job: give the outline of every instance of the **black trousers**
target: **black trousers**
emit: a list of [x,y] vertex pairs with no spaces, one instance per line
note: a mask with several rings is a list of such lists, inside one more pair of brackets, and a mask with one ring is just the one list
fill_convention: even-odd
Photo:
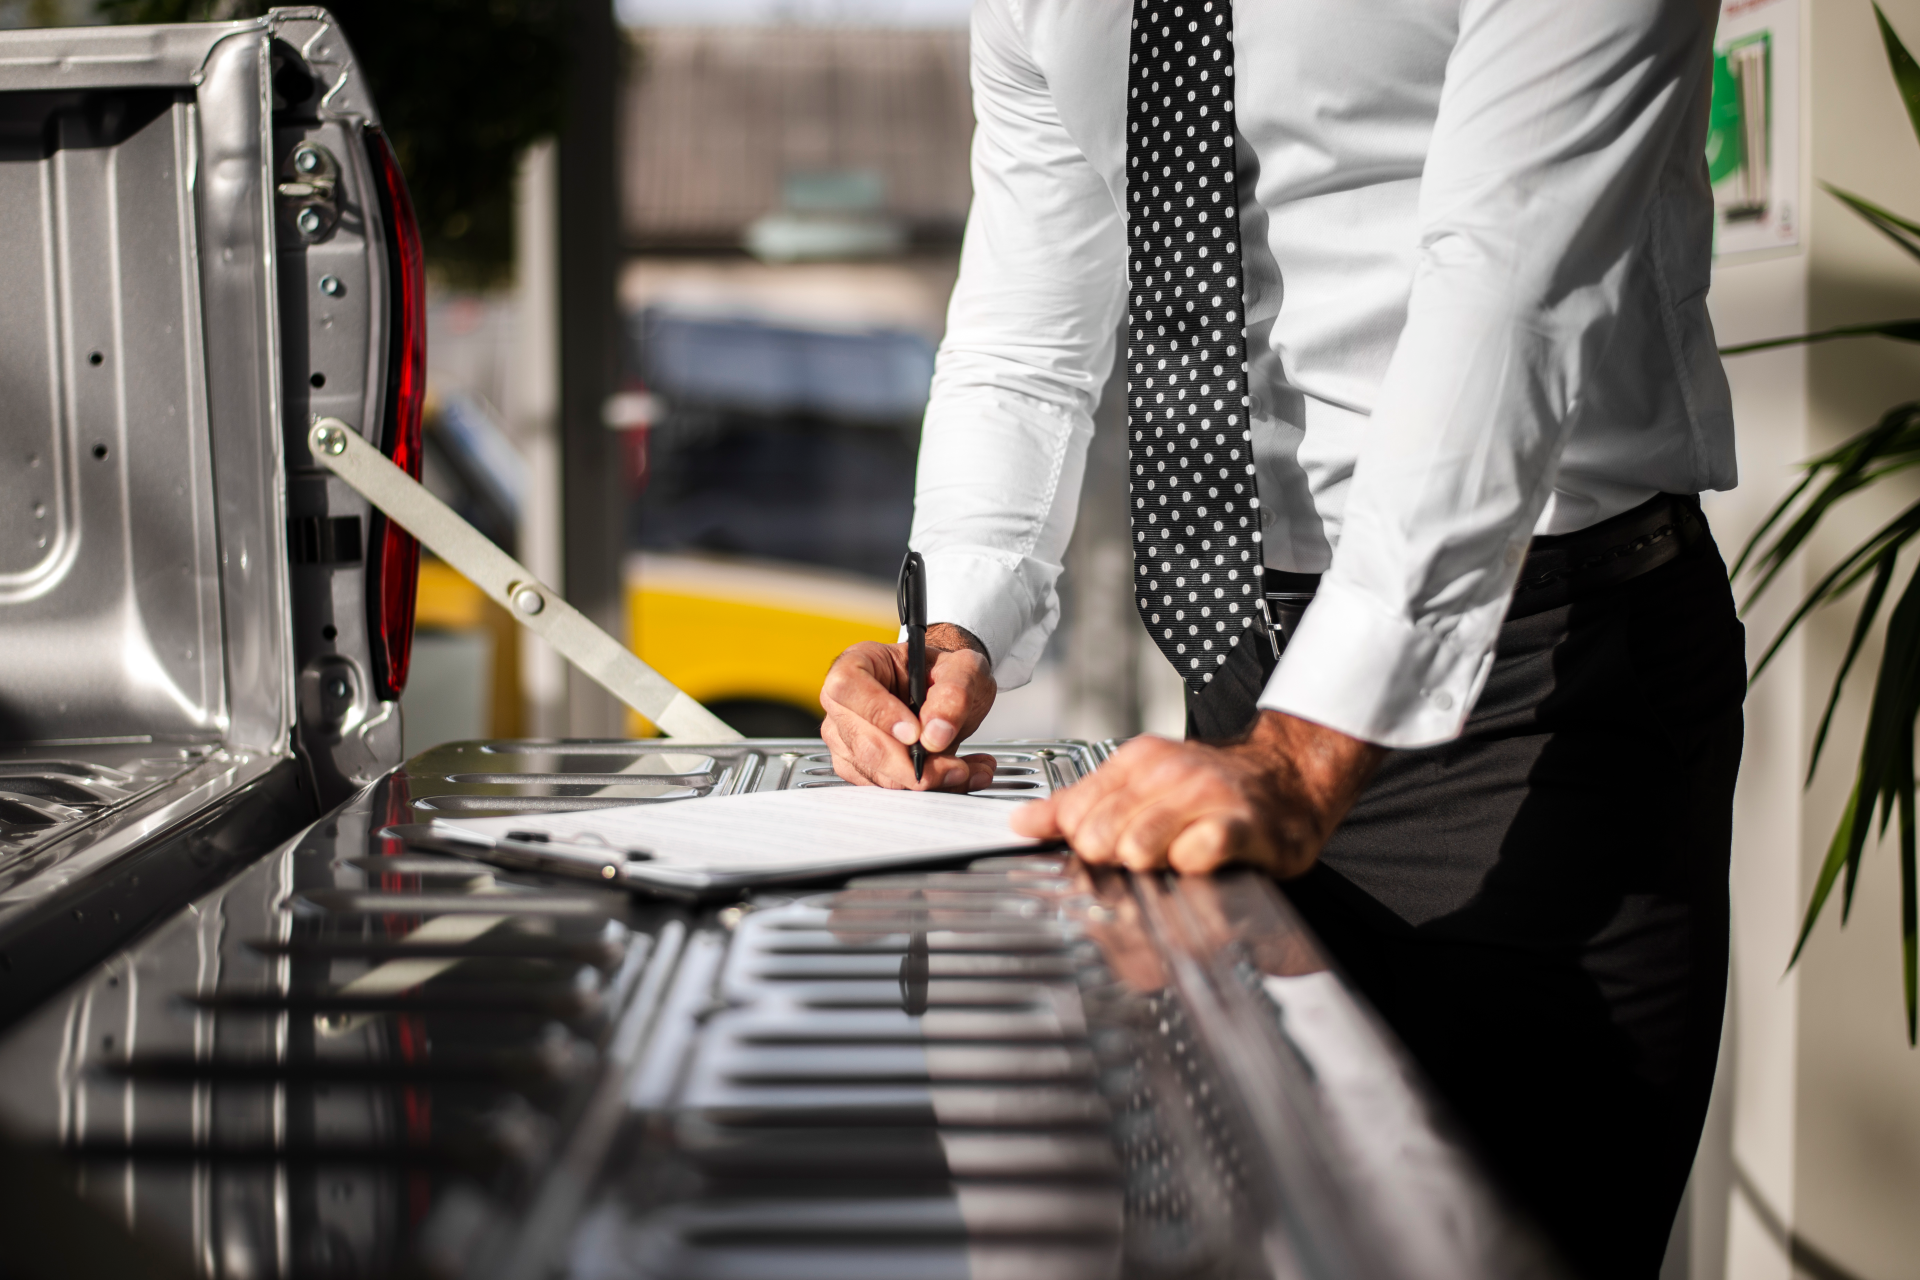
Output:
[[[1460,740],[1435,748],[1393,752],[1311,872],[1283,886],[1292,902],[1418,1060],[1511,1198],[1534,1216],[1578,1275],[1598,1280],[1656,1276],[1697,1145],[1715,1069],[1727,976],[1731,802],[1743,736],[1744,645],[1721,557],[1703,527],[1678,558],[1629,581],[1502,626],[1491,675]],[[1221,738],[1234,713],[1246,723],[1271,660],[1262,637],[1246,635],[1190,721],[1190,735]]]

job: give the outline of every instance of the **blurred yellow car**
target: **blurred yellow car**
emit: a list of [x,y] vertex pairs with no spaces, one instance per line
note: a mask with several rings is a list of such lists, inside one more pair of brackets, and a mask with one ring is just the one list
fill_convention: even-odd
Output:
[[628,558],[626,574],[631,642],[644,660],[723,719],[750,736],[817,736],[821,713],[818,695],[827,666],[849,645],[864,640],[893,641],[899,632],[893,587],[853,575],[772,562],[703,555],[639,553]]
[[[894,641],[898,628],[893,587],[860,576],[769,561],[712,555],[637,553],[628,559],[625,569],[630,641],[642,659],[744,734],[769,737],[817,736],[821,711],[817,697],[826,668],[843,649],[862,640]],[[517,700],[512,623],[479,590],[444,563],[422,557],[417,619],[420,627],[453,630],[486,628],[496,630],[495,705]],[[627,729],[635,736],[656,736],[654,727],[630,711]]]

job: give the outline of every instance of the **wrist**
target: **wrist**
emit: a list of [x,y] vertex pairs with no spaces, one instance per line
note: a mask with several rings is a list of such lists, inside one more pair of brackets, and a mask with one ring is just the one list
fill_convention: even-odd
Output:
[[925,631],[929,650],[950,651],[970,650],[986,657],[991,665],[991,656],[983,642],[966,629],[956,624],[946,622],[930,623]]
[[1385,757],[1387,749],[1317,723],[1277,711],[1262,711],[1245,739],[1227,750],[1243,753],[1276,798],[1286,795],[1289,808],[1301,807],[1320,840],[1324,840],[1347,814]]
[[1337,791],[1356,784],[1363,785],[1387,753],[1387,749],[1316,722],[1278,711],[1262,710],[1241,745],[1274,764],[1284,763],[1313,789]]

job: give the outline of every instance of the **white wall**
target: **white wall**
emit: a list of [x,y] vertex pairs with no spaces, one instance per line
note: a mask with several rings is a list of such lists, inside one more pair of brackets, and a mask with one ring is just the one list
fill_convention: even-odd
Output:
[[[1893,841],[1866,854],[1851,923],[1822,922],[1802,963],[1796,1096],[1794,1231],[1806,1245],[1854,1275],[1873,1280],[1920,1276],[1920,1055],[1907,1046],[1901,1010],[1895,846]],[[1896,93],[1869,5],[1848,0],[1815,0],[1809,53],[1812,73],[1811,162],[1813,176],[1911,215],[1920,214],[1920,147]],[[1824,193],[1809,203],[1809,320],[1816,327],[1920,314],[1920,266]],[[1920,398],[1920,350],[1871,338],[1817,348],[1809,357],[1809,421],[1812,447],[1822,450],[1862,430],[1893,404]],[[1864,726],[1870,683],[1857,681],[1836,724],[1836,749],[1807,795],[1801,823],[1803,891],[1814,875],[1853,775],[1853,748]],[[1814,552],[1827,562],[1920,494],[1920,485],[1904,479],[1858,504]],[[1852,617],[1834,615],[1813,632],[1802,704],[1808,723],[1815,723]],[[1895,0],[1882,6],[1911,47],[1920,47],[1920,0]]]
[[[1730,1132],[1708,1134],[1731,1149],[1705,1144],[1697,1172],[1692,1276],[1786,1280],[1787,1252],[1763,1225],[1770,1213],[1784,1223],[1792,1221],[1795,1159],[1793,1113],[1799,977],[1785,972],[1799,915],[1806,644],[1795,638],[1750,694],[1746,707],[1747,735],[1736,799],[1732,880],[1733,950],[1726,1046],[1716,1104],[1730,1109]],[[1707,499],[1708,517],[1729,563],[1790,483],[1792,465],[1808,453],[1806,417],[1807,354],[1803,349],[1791,348],[1730,359],[1741,478],[1739,489]],[[1804,257],[1795,255],[1717,269],[1710,299],[1718,336],[1724,345],[1803,331],[1806,305]],[[1796,565],[1746,618],[1751,668],[1799,598],[1804,575]]]
[[[1906,1046],[1899,977],[1897,870],[1892,846],[1868,848],[1851,922],[1843,930],[1833,909],[1817,927],[1799,968],[1785,972],[1802,909],[1851,781],[1871,683],[1857,675],[1838,715],[1819,775],[1802,790],[1813,735],[1854,616],[1845,606],[1822,613],[1756,685],[1748,701],[1747,755],[1737,795],[1733,882],[1734,956],[1727,1051],[1718,1101],[1729,1122],[1703,1145],[1692,1206],[1691,1277],[1890,1279],[1920,1275],[1920,1055]],[[1808,0],[1802,11],[1802,248],[1760,260],[1724,261],[1716,270],[1711,305],[1723,344],[1860,321],[1920,315],[1920,267],[1815,186],[1828,181],[1910,214],[1920,214],[1920,148],[1895,93],[1868,0]],[[1708,512],[1729,555],[1794,479],[1793,463],[1859,432],[1895,403],[1920,398],[1920,349],[1876,338],[1731,358],[1743,486],[1709,501]],[[1812,547],[1809,564],[1828,565],[1878,523],[1920,495],[1920,484],[1903,480],[1850,505]],[[1747,618],[1750,654],[1756,658],[1811,578],[1800,565]],[[1888,17],[1913,47],[1920,47],[1920,0],[1883,0]],[[1877,635],[1859,663],[1867,676],[1879,659]]]

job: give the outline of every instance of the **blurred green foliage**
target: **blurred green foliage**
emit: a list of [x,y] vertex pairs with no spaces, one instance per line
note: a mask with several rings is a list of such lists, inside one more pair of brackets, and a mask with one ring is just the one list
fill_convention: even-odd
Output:
[[[483,288],[508,282],[512,270],[514,180],[520,153],[529,143],[558,133],[563,122],[567,0],[332,0],[326,5],[338,19],[372,88],[378,110],[399,157],[419,216],[430,270],[452,285]],[[269,6],[259,0],[100,0],[99,11],[115,23],[153,23],[235,19],[256,16]]]

